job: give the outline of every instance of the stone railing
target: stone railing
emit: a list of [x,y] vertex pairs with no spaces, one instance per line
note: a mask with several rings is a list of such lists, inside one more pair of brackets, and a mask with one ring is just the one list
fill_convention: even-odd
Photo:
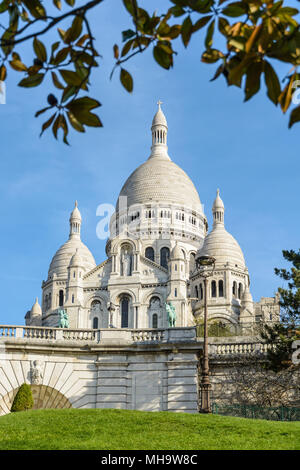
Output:
[[228,343],[224,343],[212,344],[209,345],[209,352],[212,356],[217,355],[215,356],[237,355],[258,353],[262,354],[267,352],[268,346],[267,344],[254,342],[229,343]]
[[131,337],[133,342],[149,342],[147,341],[154,342],[162,342],[164,339],[164,334],[165,330],[163,329],[152,329],[148,330],[142,329],[140,330],[132,330],[131,333]]
[[20,326],[0,325],[0,341],[6,341],[15,340],[19,342],[25,340],[29,342],[46,340],[53,342],[57,341],[74,342],[80,343],[85,342],[91,343],[116,344],[144,343],[147,342],[154,343],[169,342],[196,341],[196,331],[195,327],[183,328],[151,329],[125,329],[111,328],[98,330],[90,329],[67,329],[46,327]]

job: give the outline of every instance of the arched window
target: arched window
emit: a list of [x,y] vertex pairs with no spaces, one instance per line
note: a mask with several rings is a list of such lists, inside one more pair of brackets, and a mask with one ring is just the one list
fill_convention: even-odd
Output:
[[153,314],[152,319],[152,328],[158,328],[158,316],[157,314]]
[[153,261],[154,261],[154,249],[151,247],[147,247],[145,251],[145,257]]
[[93,322],[93,329],[98,329],[98,318],[96,317],[94,317]]
[[170,253],[170,251],[168,247],[162,247],[160,251],[160,265],[165,268],[168,269],[168,261]]
[[203,298],[203,286],[201,282],[200,287],[200,300],[204,299]]
[[239,283],[238,292],[238,298],[241,299],[242,297],[243,287],[241,283]]
[[64,294],[63,290],[60,290],[59,293],[59,306],[63,306],[64,302]]
[[48,308],[51,308],[51,293],[49,293],[48,300]]
[[199,287],[195,286],[195,297],[198,298],[199,298],[199,295],[198,288]]
[[219,298],[220,297],[224,297],[224,289],[223,280],[219,280],[218,283]]
[[233,283],[232,292],[235,297],[237,296],[237,284],[235,280]]
[[127,297],[123,297],[121,301],[121,328],[128,328],[129,306],[129,300]]
[[73,293],[72,295],[72,303],[74,303],[75,298]]
[[216,297],[216,281],[213,280],[211,283],[211,297]]

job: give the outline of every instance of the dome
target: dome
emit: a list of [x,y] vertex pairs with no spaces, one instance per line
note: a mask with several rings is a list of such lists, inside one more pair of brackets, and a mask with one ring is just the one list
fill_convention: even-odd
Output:
[[82,266],[82,260],[80,256],[78,248],[76,248],[76,251],[72,257],[70,261],[70,267],[73,266]]
[[219,195],[219,189],[212,209],[214,221],[212,231],[206,236],[202,247],[198,252],[196,258],[203,256],[210,256],[215,258],[217,263],[225,264],[229,262],[239,267],[246,268],[245,261],[241,248],[238,243],[232,235],[225,229],[224,222],[224,212],[225,210],[223,202]]
[[60,247],[54,256],[49,267],[48,278],[52,277],[55,272],[58,277],[67,277],[67,269],[70,264],[71,259],[76,251],[82,260],[81,265],[85,270],[87,272],[93,269],[96,265],[93,255],[87,247],[80,239],[76,238],[77,239],[70,239]]
[[192,181],[180,167],[170,160],[156,157],[149,159],[135,170],[129,177],[121,190],[119,197],[123,196],[127,196],[127,203],[128,207],[134,204],[145,204],[153,202],[166,203],[170,203],[187,206],[188,208],[192,208],[202,213],[202,207],[198,193]]
[[[202,208],[198,193],[192,181],[182,169],[172,161],[168,154],[167,141],[167,122],[163,112],[160,106],[161,102],[159,100],[158,104],[159,108],[153,119],[152,126],[152,141],[151,154],[147,161],[140,165],[129,177],[122,188],[119,197],[127,197],[127,207],[137,204],[165,203],[178,205],[193,209],[202,214]],[[119,198],[117,204],[117,211],[119,204]]]
[[241,249],[238,243],[232,235],[222,226],[218,225],[205,237],[204,243],[202,247],[198,252],[196,257],[203,256],[211,256],[215,258],[217,263],[225,264],[228,262],[232,263],[240,267],[245,268],[245,260]]
[[171,253],[171,259],[184,259],[183,251],[180,248],[177,242]]
[[80,259],[80,266],[87,272],[93,269],[96,265],[95,259],[86,245],[82,242],[80,237],[81,223],[81,215],[77,205],[77,200],[75,203],[75,207],[72,212],[70,218],[70,233],[68,241],[61,246],[55,254],[51,262],[48,273],[48,280],[55,273],[57,277],[67,277],[68,271],[67,272],[72,256],[74,261],[74,257],[76,264]]
[[42,313],[41,306],[40,306],[38,301],[38,297],[36,297],[36,300],[33,306],[32,307],[30,314],[30,316],[35,316],[42,315]]

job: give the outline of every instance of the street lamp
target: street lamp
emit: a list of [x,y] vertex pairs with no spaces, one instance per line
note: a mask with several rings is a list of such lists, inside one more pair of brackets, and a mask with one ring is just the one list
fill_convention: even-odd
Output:
[[[210,396],[210,390],[211,386],[209,378],[208,346],[208,305],[207,301],[208,297],[208,277],[212,276],[213,274],[215,263],[215,258],[208,256],[202,256],[197,259],[197,268],[202,270],[201,275],[204,279],[204,291],[205,295],[204,300],[204,334],[203,355],[203,359],[201,379],[201,404],[200,413],[211,413]],[[205,269],[211,267],[213,269]]]

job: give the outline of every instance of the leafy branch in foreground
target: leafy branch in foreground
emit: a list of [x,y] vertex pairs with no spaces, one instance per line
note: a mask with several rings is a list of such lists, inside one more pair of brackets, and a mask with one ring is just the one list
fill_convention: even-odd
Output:
[[[300,77],[300,33],[297,19],[299,11],[282,0],[247,0],[231,2],[227,0],[170,0],[169,8],[160,14],[155,11],[150,13],[138,5],[138,0],[121,0],[132,20],[132,27],[122,31],[122,47],[114,43],[113,54],[115,62],[111,75],[118,69],[121,83],[128,92],[133,92],[133,78],[124,63],[150,49],[156,62],[167,71],[174,66],[176,40],[181,40],[185,48],[189,47],[192,37],[202,35],[203,47],[200,60],[207,65],[218,63],[211,81],[223,76],[228,85],[243,88],[246,102],[260,90],[262,78],[265,82],[268,98],[286,114],[294,101],[297,106],[290,112],[289,127],[300,120],[300,99],[292,99]],[[77,132],[85,132],[85,126],[103,126],[98,116],[90,111],[101,105],[98,101],[80,94],[89,92],[90,80],[93,69],[98,66],[98,53],[95,47],[95,38],[86,14],[103,4],[103,0],[91,0],[78,6],[78,0],[53,0],[45,5],[39,0],[2,0],[0,4],[0,28],[4,31],[0,39],[0,80],[6,80],[8,67],[25,75],[18,85],[28,88],[36,87],[45,82],[45,77],[50,76],[55,92],[48,94],[48,107],[37,112],[36,116],[47,110],[55,111],[42,126],[42,133],[51,125],[55,138],[59,129],[63,130],[63,140],[67,144],[68,122]],[[33,52],[32,63],[25,65],[21,58],[21,45],[32,40]],[[47,47],[40,38],[55,28],[59,39]],[[286,64],[287,70],[284,76],[278,77],[277,66],[280,62]],[[72,21],[67,29],[63,30],[59,24],[68,20]],[[63,6],[67,11],[61,13]]]

